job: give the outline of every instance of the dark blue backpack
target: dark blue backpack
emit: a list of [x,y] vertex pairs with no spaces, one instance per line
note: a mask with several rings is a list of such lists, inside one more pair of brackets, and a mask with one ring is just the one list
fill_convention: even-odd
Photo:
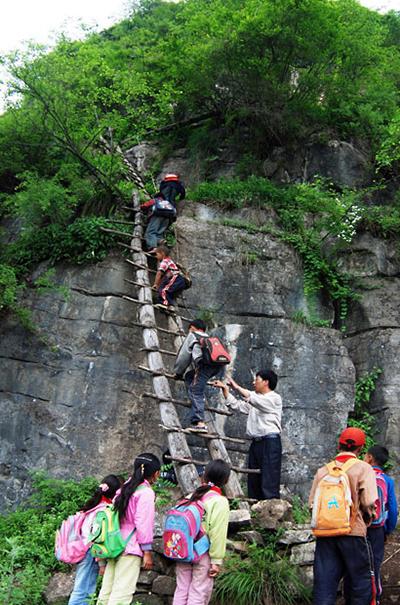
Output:
[[176,209],[174,205],[168,200],[159,197],[154,198],[154,203],[152,215],[157,216],[168,218],[173,220],[176,216]]

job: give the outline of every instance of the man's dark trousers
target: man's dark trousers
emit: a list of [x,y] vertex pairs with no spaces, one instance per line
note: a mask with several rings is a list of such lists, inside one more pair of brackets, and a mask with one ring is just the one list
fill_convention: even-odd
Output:
[[260,469],[260,474],[248,474],[248,497],[260,500],[276,498],[280,498],[280,487],[281,465],[282,448],[280,434],[278,433],[271,433],[263,437],[253,439],[249,451],[249,468],[256,469]]
[[342,577],[346,576],[346,604],[351,605],[370,605],[372,597],[371,562],[366,538],[355,536],[339,536],[337,537],[325,537],[317,538],[314,565],[314,588],[313,605],[335,605],[339,583]]
[[378,527],[370,526],[367,530],[367,536],[369,541],[371,545],[373,556],[374,565],[375,579],[377,594],[377,605],[380,603],[380,599],[382,591],[381,578],[380,571],[384,556],[385,532],[384,526]]

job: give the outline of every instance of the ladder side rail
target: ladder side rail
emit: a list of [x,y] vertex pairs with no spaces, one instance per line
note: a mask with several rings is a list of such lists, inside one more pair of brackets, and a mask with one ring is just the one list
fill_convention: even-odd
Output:
[[[230,456],[223,441],[220,439],[207,439],[207,446],[211,459],[222,459],[231,464]],[[244,495],[240,482],[235,471],[231,471],[230,477],[224,489],[225,492],[228,497],[239,497]],[[182,320],[178,314],[174,317],[169,317],[168,322],[171,329],[176,326],[177,326],[179,330],[183,330]],[[210,428],[210,432],[218,434],[210,412],[206,412],[206,417],[207,423]],[[174,342],[177,351],[185,339],[182,335],[177,335],[174,340]],[[248,508],[248,503],[242,503],[242,508]]]
[[[175,464],[175,471],[179,482],[184,493],[189,493],[199,486],[199,477],[195,464]],[[184,434],[178,433],[168,433],[168,444],[172,456],[191,458],[191,453]],[[169,401],[160,401],[159,406],[161,421],[167,426],[175,426],[182,428],[174,405]],[[152,293],[148,273],[145,269],[137,268],[136,279],[143,284],[139,294],[139,301],[148,301],[152,299]],[[172,398],[168,379],[163,376],[153,376],[153,391],[160,397],[168,400]],[[144,346],[150,349],[160,348],[156,326],[152,328],[144,328],[142,333]],[[138,311],[139,323],[156,325],[153,304],[142,304]],[[131,246],[135,248],[141,248],[141,239],[143,231],[140,212],[136,212],[135,221]],[[162,355],[157,351],[149,351],[147,355],[149,367],[155,371],[163,367]],[[144,253],[135,252],[133,256],[134,260],[143,266],[147,266],[147,258]],[[140,206],[138,195],[136,191],[133,196],[133,207],[138,210]]]

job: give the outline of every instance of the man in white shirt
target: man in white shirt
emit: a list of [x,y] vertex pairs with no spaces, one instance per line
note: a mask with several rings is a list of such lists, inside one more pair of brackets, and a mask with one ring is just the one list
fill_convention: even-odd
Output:
[[[261,470],[260,474],[248,474],[248,496],[258,500],[280,498],[280,482],[282,449],[280,436],[281,432],[282,398],[275,391],[278,379],[276,374],[271,370],[261,370],[256,373],[254,381],[254,391],[247,390],[236,383],[232,378],[228,379],[226,384],[219,380],[212,382],[213,386],[221,388],[227,406],[237,410],[248,415],[246,432],[252,439],[249,452],[249,468]],[[230,392],[229,387],[234,388],[243,399],[236,399]]]

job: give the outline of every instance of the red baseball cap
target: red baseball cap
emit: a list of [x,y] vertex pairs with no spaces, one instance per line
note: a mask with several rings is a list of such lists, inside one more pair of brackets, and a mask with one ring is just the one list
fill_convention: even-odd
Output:
[[348,427],[341,432],[339,439],[339,444],[348,445],[363,446],[366,441],[366,436],[363,430],[355,427]]

